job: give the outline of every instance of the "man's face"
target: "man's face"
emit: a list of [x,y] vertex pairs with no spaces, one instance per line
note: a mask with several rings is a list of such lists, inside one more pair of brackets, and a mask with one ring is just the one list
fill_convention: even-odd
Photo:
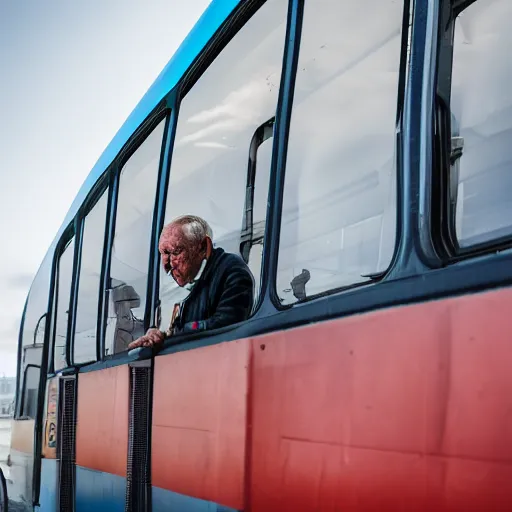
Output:
[[186,237],[181,226],[174,226],[172,225],[164,229],[160,238],[159,245],[159,250],[161,257],[162,265],[166,274],[170,271],[173,278],[180,287],[184,286],[192,281],[198,272],[200,268],[204,255],[201,249],[201,244],[197,244]]

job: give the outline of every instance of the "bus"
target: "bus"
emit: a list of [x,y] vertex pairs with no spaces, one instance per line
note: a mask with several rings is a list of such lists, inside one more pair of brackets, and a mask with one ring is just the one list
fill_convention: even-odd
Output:
[[[100,157],[76,197],[31,285],[19,336],[17,391],[9,462],[2,473],[1,510],[76,511],[433,511],[512,511],[512,90],[511,86],[512,2],[503,0],[214,0]],[[159,347],[128,350],[128,344],[150,328],[168,324],[173,305],[185,295],[159,267],[158,240],[164,224],[183,213],[201,216],[212,226],[214,244],[243,257],[254,275],[255,304],[248,320],[209,332],[172,336]]]

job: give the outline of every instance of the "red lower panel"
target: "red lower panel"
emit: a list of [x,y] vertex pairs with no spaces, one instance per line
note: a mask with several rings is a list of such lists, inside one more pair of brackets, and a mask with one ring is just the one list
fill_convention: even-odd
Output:
[[491,511],[512,510],[512,305],[512,291],[508,289],[481,294],[374,312],[260,337],[253,340],[251,469],[250,500],[252,512],[296,511]]
[[76,462],[79,466],[125,477],[127,465],[128,433],[129,379],[129,370],[127,365],[88,373],[82,373],[78,375],[76,453]]
[[157,357],[155,363],[154,397],[152,441],[152,482],[154,486],[225,505],[237,509],[244,509],[244,488],[248,377],[250,358],[250,340],[243,340]]

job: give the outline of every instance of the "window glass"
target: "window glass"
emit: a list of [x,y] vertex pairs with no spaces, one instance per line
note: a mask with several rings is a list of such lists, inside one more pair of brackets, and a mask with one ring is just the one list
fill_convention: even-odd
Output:
[[[286,24],[287,6],[288,2],[284,0],[268,0],[254,15],[223,50],[185,97],[181,104],[173,154],[166,211],[166,223],[178,215],[191,214],[204,218],[212,227],[215,245],[221,247],[228,252],[239,254],[241,233],[246,193],[247,171],[250,147],[256,130],[275,115],[280,82]],[[171,312],[172,304],[181,300],[186,292],[175,285],[171,278],[161,272],[162,322],[167,325]]]
[[101,270],[106,222],[106,215],[108,195],[107,189],[86,217],[84,222],[78,291],[73,361],[78,364],[96,360],[98,305],[101,286]]
[[47,320],[40,318],[46,313],[48,305],[51,267],[52,258],[51,255],[47,255],[33,281],[29,293],[24,319],[21,341],[23,348],[19,353],[22,359],[20,363],[20,374],[18,382],[18,388],[16,392],[17,408],[19,404],[22,396],[21,391],[23,384],[25,369],[27,364],[41,365],[42,345],[44,338],[44,331]]
[[282,303],[288,304],[302,298],[367,280],[366,275],[386,270],[390,263],[394,249],[396,233],[396,169],[394,156],[403,2],[392,0],[318,0],[314,2],[306,2],[288,148],[278,267],[277,292]]
[[259,297],[261,269],[263,250],[263,240],[265,232],[267,207],[268,203],[269,185],[272,150],[273,141],[271,137],[260,144],[257,151],[253,211],[253,224],[252,243],[249,255],[248,265],[253,274],[256,285],[254,296],[255,305]]
[[144,334],[144,317],[146,302],[148,267],[154,207],[163,132],[166,121],[162,121],[130,158],[121,171],[118,198],[115,233],[112,250],[109,287],[107,291],[108,311],[105,345],[106,355],[126,350],[129,343]]
[[37,328],[36,343],[43,341],[39,333],[45,327],[45,320],[39,321],[42,315],[46,313],[48,305],[51,264],[50,260],[47,256],[35,277],[30,289],[24,320],[22,341],[23,345],[32,345],[34,342],[34,334]]
[[479,0],[463,11],[456,21],[455,29],[451,101],[452,114],[455,119],[452,123],[452,148],[462,147],[462,156],[453,164],[452,173],[457,187],[456,230],[459,246],[464,247],[512,234],[512,146],[510,142],[512,135],[512,64],[509,53],[512,42],[510,23],[512,16],[512,3],[508,0]]
[[37,401],[40,372],[40,368],[32,366],[26,368],[24,379],[24,385],[23,408],[21,412],[21,417],[35,419],[37,411]]
[[66,359],[66,348],[70,301],[73,266],[75,239],[73,238],[61,254],[58,265],[58,270],[56,288],[56,311],[54,335],[54,369],[58,370],[67,366]]

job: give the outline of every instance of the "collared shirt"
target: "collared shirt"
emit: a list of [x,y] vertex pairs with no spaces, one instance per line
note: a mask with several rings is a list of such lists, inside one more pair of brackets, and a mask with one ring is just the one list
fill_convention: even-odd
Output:
[[203,273],[206,266],[207,261],[206,257],[202,262],[199,270],[192,282],[188,283],[184,285],[184,288],[190,292],[194,287],[196,284],[200,279]]

